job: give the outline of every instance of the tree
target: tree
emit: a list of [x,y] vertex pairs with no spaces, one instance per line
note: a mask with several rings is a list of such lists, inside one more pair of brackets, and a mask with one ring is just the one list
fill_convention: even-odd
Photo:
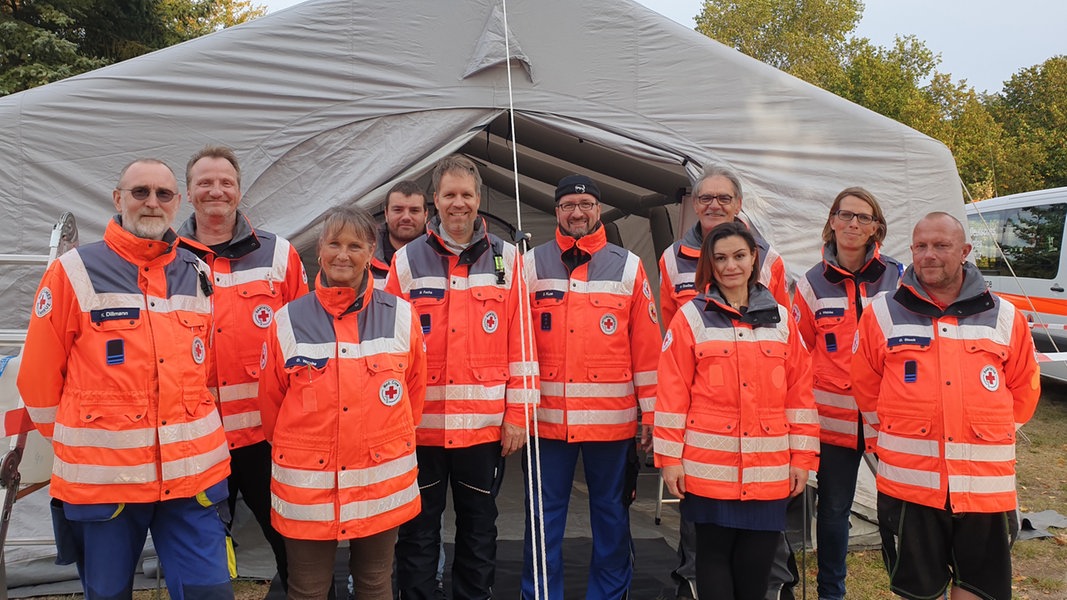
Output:
[[261,16],[266,13],[266,8],[253,6],[251,0],[0,0],[0,95],[5,95],[81,73],[165,47]]
[[816,85],[826,87],[833,84],[840,75],[840,59],[849,34],[854,31],[862,15],[863,5],[862,0],[705,0],[702,11],[696,18],[698,31],[748,55]]
[[[1067,115],[1067,100],[1054,108],[1034,103],[1027,90],[1040,88],[1042,97],[1052,88],[1062,90],[1067,74],[1058,64],[1019,80],[1019,90],[996,117],[990,108],[997,98],[980,97],[965,81],[953,81],[951,75],[939,72],[940,57],[914,36],[897,37],[891,47],[874,46],[867,38],[850,37],[861,17],[863,5],[860,0],[706,0],[697,19],[697,30],[753,57],[944,142],[954,154],[960,174],[970,196],[980,200],[1001,193],[1032,189],[1055,170],[1067,179],[1067,125],[1054,117]],[[1051,111],[1038,126],[1031,125],[1027,112]],[[1062,159],[1042,159],[1056,143]],[[1018,125],[1009,128],[1005,115],[1011,113],[1020,118]]]
[[81,54],[77,43],[66,38],[64,34],[75,29],[75,19],[66,12],[48,3],[27,3],[14,0],[3,0],[0,4],[0,96],[60,79],[105,65],[106,61]]
[[1007,82],[1001,95],[993,100],[991,104],[994,115],[1008,133],[1017,139],[1019,145],[1034,155],[1033,173],[1040,181],[1040,187],[1052,187],[1067,186],[1067,56],[1060,55],[1049,59],[1042,64],[1020,70]]

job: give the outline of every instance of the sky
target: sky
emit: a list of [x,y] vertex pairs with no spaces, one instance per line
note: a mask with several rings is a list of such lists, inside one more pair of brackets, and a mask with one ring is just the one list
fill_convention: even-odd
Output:
[[[954,81],[964,79],[979,92],[995,93],[1001,91],[1004,82],[1020,69],[1036,65],[1055,55],[1067,55],[1067,3],[1062,0],[1013,0],[1007,3],[1002,0],[866,0],[863,18],[853,35],[869,38],[876,45],[889,47],[897,35],[914,35],[942,59],[937,71],[951,74]],[[688,27],[695,27],[694,18],[700,11],[703,0],[637,0],[642,4]],[[271,12],[296,4],[300,0],[260,0],[253,3],[266,5]]]

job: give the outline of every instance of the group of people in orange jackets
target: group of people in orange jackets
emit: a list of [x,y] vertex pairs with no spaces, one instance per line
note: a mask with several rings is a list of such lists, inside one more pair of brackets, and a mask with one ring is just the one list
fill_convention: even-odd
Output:
[[354,592],[360,600],[437,595],[442,519],[449,485],[457,518],[451,596],[490,599],[495,577],[497,495],[507,456],[530,444],[522,597],[563,599],[563,535],[578,456],[584,463],[594,544],[586,598],[626,598],[635,566],[628,517],[639,446],[653,452],[668,490],[683,500],[682,597],[755,599],[767,596],[772,565],[782,546],[787,501],[803,492],[812,471],[818,480],[819,598],[844,599],[849,509],[863,452],[877,452],[879,504],[892,590],[905,598],[933,598],[951,586],[953,598],[1011,598],[1007,513],[1014,508],[1014,431],[1033,414],[1040,388],[1029,332],[1021,313],[986,290],[959,221],[944,212],[926,215],[914,226],[911,267],[879,253],[888,223],[875,197],[862,188],[846,188],[833,200],[823,232],[823,260],[803,275],[790,301],[783,259],[741,220],[742,184],[734,171],[708,167],[692,189],[698,223],[661,257],[658,304],[639,257],[608,241],[597,184],[583,174],[565,177],[556,188],[556,237],[524,254],[489,231],[479,212],[482,182],[477,166],[462,155],[442,159],[432,174],[436,215],[428,223],[424,196],[415,184],[390,192],[381,229],[363,209],[329,209],[319,235],[314,293],[293,246],[279,236],[254,228],[240,211],[240,168],[232,150],[209,145],[190,159],[185,176],[194,213],[176,234],[170,226],[181,199],[172,170],[156,159],[138,159],[124,169],[112,197],[117,213],[101,241],[66,253],[48,268],[36,295],[18,384],[32,418],[54,445],[53,514],[60,561],[77,563],[87,597],[129,598],[136,561],[150,529],[173,598],[233,598],[227,530],[237,494],[243,497],[270,541],[289,598],[327,598],[338,542],[348,540]]

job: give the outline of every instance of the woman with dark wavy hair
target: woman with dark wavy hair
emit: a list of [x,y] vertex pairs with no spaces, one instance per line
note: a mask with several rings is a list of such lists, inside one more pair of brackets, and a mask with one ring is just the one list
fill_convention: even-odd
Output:
[[802,493],[809,473],[818,464],[818,424],[811,389],[810,359],[786,307],[779,304],[769,290],[758,282],[758,249],[754,237],[742,223],[724,223],[713,228],[703,241],[695,278],[699,295],[682,305],[668,327],[659,364],[654,437],[655,458],[669,491],[681,499],[682,517],[696,523],[697,595],[703,600],[758,600],[764,597],[774,556],[784,529],[787,499]]

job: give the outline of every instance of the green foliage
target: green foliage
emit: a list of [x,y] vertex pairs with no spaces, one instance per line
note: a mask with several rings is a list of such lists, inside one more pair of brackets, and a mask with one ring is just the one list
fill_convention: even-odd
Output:
[[1049,59],[1042,64],[1020,70],[1006,84],[1002,93],[993,103],[994,113],[1007,131],[1022,144],[1030,145],[1035,156],[1034,175],[1043,180],[1048,187],[1067,186],[1067,56],[1060,55]]
[[1001,95],[981,96],[964,80],[954,81],[950,75],[939,71],[940,57],[914,36],[897,37],[892,47],[875,46],[867,39],[852,36],[862,15],[863,3],[859,0],[705,0],[701,13],[696,18],[697,30],[746,54],[944,142],[953,153],[968,196],[980,199],[1002,194],[1067,185],[1067,56],[1055,57],[1038,66],[1022,70],[1010,79]]
[[266,8],[253,6],[251,0],[0,0],[0,95],[5,95],[61,79],[124,60],[250,20],[266,13]]
[[702,11],[696,18],[697,30],[750,56],[817,85],[830,85],[840,75],[839,60],[848,36],[856,27],[862,13],[863,5],[860,0],[706,0]]

